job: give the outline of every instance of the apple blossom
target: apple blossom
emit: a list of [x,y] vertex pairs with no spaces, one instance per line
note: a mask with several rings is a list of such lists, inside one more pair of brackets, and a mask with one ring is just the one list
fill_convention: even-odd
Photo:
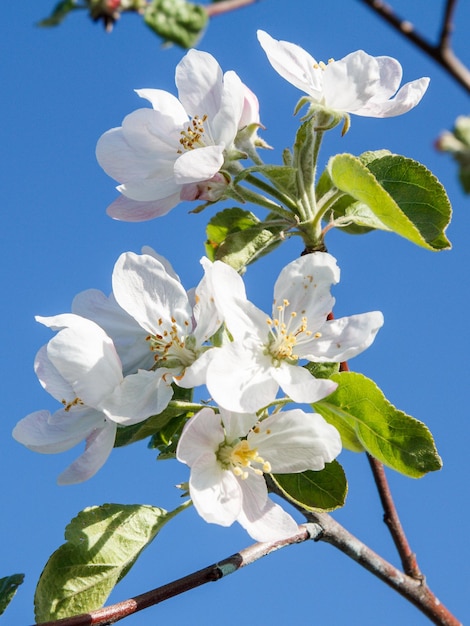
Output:
[[317,414],[308,414],[299,409],[274,414],[261,421],[253,414],[237,414],[222,410],[218,415],[209,407],[203,409],[186,423],[177,446],[177,459],[191,467],[189,490],[195,508],[205,521],[228,527],[237,520],[256,541],[275,541],[288,537],[297,532],[297,525],[293,518],[278,505],[269,499],[263,473],[297,473],[309,470],[321,470],[341,452],[341,441],[338,431]]
[[407,112],[419,103],[429,84],[429,78],[425,77],[407,83],[398,90],[402,77],[402,67],[396,59],[386,56],[374,57],[361,50],[351,53],[339,61],[330,60],[327,64],[317,61],[306,51],[298,45],[284,41],[277,41],[265,32],[258,30],[258,39],[274,69],[285,79],[299,89],[305,92],[315,109],[321,109],[334,116],[347,117],[349,113],[361,116],[381,118],[397,116]]
[[206,343],[221,326],[222,321],[212,295],[212,284],[209,278],[213,266],[207,259],[203,261],[205,275],[195,290],[194,295],[185,291],[179,280],[167,272],[163,264],[153,256],[147,254],[139,255],[130,252],[120,255],[113,272],[113,294],[120,307],[139,324],[140,351],[144,349],[153,357],[153,371],[148,374],[186,388],[191,388],[205,382],[205,372],[213,351]]
[[58,331],[57,335],[38,351],[35,361],[35,371],[43,387],[62,404],[63,408],[51,415],[48,411],[33,412],[18,423],[13,432],[14,438],[27,447],[35,451],[45,453],[57,453],[67,450],[86,439],[86,451],[66,470],[59,477],[58,484],[70,484],[87,480],[104,464],[114,445],[117,424],[133,424],[161,411],[160,406],[168,386],[171,398],[171,389],[165,382],[163,393],[159,394],[158,384],[151,388],[146,378],[147,372],[142,371],[135,375],[124,378],[122,374],[121,363],[111,340],[96,323],[73,314],[66,314],[48,318],[36,317],[38,321]]
[[274,401],[280,386],[294,402],[311,403],[320,400],[335,390],[337,384],[327,379],[317,379],[305,368],[299,366],[299,361],[303,359],[313,362],[341,362],[359,354],[372,343],[378,330],[383,324],[383,314],[378,311],[330,320],[326,319],[336,302],[330,293],[330,287],[339,281],[340,272],[333,257],[327,253],[318,252],[303,256],[288,264],[281,272],[275,284],[272,316],[267,315],[251,303],[246,297],[243,281],[236,271],[221,262],[214,263],[211,276],[217,304],[234,341],[223,346],[215,352],[207,370],[206,384],[214,400],[225,409],[240,412],[254,412]]
[[123,195],[107,208],[110,216],[126,221],[142,221],[164,215],[182,200],[208,199],[214,201],[222,196],[228,181],[221,171],[229,166],[229,161],[240,156],[235,150],[234,141],[237,134],[244,104],[244,86],[234,71],[223,73],[215,58],[205,52],[190,50],[176,67],[176,82],[180,99],[165,91],[154,89],[136,90],[139,96],[150,101],[154,109],[140,109],[125,117],[122,127],[110,129],[99,139],[96,150],[98,162],[107,173],[121,183],[117,188]]

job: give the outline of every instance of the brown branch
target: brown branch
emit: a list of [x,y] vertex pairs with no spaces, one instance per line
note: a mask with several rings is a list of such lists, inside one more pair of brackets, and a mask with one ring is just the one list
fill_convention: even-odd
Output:
[[232,11],[236,9],[242,8],[258,1],[259,0],[221,0],[221,1],[213,3],[209,5],[204,5],[203,9],[204,8],[209,17],[211,17]]
[[383,519],[389,530],[400,557],[404,571],[408,575],[417,580],[423,580],[423,576],[417,563],[416,556],[412,551],[399,518],[397,511],[385,473],[384,465],[369,454],[367,454],[369,462],[379,494],[380,499],[384,510],[384,515]]
[[116,604],[84,614],[52,621],[44,622],[35,626],[103,626],[115,623],[128,616],[209,582],[214,582],[240,569],[281,548],[311,539],[316,539],[321,533],[321,528],[316,524],[310,524],[299,526],[299,532],[285,540],[266,543],[257,543],[219,562],[163,586]]
[[332,545],[351,558],[404,597],[415,606],[435,624],[442,626],[462,626],[461,622],[443,605],[425,583],[424,579],[418,580],[403,573],[385,560],[345,529],[328,514],[317,514],[304,512],[308,520],[321,526],[323,531],[319,539]]
[[455,55],[450,45],[450,34],[453,30],[452,18],[456,3],[456,0],[448,0],[444,16],[440,39],[438,44],[432,44],[426,38],[416,31],[412,23],[398,16],[391,7],[381,0],[358,0],[365,4],[370,8],[382,19],[391,25],[396,30],[441,66],[468,92],[470,92],[470,70]]

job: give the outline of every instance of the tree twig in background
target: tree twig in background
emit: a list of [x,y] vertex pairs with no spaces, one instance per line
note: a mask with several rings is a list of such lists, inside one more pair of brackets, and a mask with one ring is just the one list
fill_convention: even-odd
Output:
[[213,3],[209,5],[203,5],[205,10],[209,17],[211,17],[232,11],[236,9],[244,7],[259,1],[260,0],[221,0],[221,1]]
[[439,41],[437,44],[432,44],[414,28],[413,24],[405,19],[398,16],[391,7],[381,0],[359,0],[373,10],[379,17],[387,22],[405,37],[440,65],[468,92],[470,92],[470,71],[466,65],[455,55],[450,44],[450,37],[453,30],[453,14],[458,0],[447,0],[445,8]]

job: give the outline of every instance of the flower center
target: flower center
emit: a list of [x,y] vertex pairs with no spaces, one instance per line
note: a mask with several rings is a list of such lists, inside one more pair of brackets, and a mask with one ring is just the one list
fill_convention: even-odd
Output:
[[313,334],[313,338],[319,338],[322,333],[315,333],[308,329],[308,323],[307,316],[301,312],[300,316],[296,311],[286,312],[290,305],[288,300],[284,299],[282,305],[276,306],[278,315],[274,319],[268,318],[266,321],[269,327],[268,345],[266,347],[266,353],[271,354],[273,358],[273,363],[278,366],[283,359],[287,360],[291,362],[296,362],[299,357],[294,352],[295,347],[305,341],[310,341]]
[[[145,337],[148,342],[150,351],[154,353],[156,367],[178,368],[180,367],[184,368],[192,364],[198,356],[198,352],[196,349],[196,342],[194,336],[189,334],[185,335],[179,329],[175,319],[172,316],[170,328],[160,317],[157,324],[161,327],[161,332]],[[190,322],[186,319],[183,324],[187,330],[190,326]]]
[[197,148],[206,147],[208,143],[206,139],[204,124],[208,118],[207,114],[203,114],[202,118],[197,115],[193,117],[187,127],[180,132],[181,136],[179,142],[183,148],[176,151],[180,154],[186,151],[192,150]]
[[249,442],[245,439],[231,444],[224,442],[220,447],[216,454],[219,463],[226,469],[231,469],[235,476],[245,480],[249,477],[249,470],[252,470],[255,474],[260,475],[271,472],[271,467],[270,463],[261,457],[256,448],[251,448]]

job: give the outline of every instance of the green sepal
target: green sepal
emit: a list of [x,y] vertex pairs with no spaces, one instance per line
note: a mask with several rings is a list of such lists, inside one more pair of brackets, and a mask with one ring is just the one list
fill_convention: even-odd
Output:
[[65,532],[66,542],[51,555],[40,577],[35,594],[35,614],[37,622],[55,620],[98,609],[103,605],[114,587],[129,571],[145,547],[150,544],[164,525],[185,507],[185,505],[171,512],[151,506],[137,505],[105,504],[101,506],[89,507],[79,513],[67,526]]
[[341,372],[330,377],[339,384],[336,391],[326,398],[312,405],[315,411],[319,413],[330,423],[338,428],[345,447],[355,450],[355,437],[358,443],[356,451],[365,450],[389,467],[407,476],[418,478],[429,472],[440,469],[442,465],[431,434],[427,427],[421,422],[394,407],[385,397],[382,392],[374,382],[361,374],[353,372]]
[[11,601],[15,594],[19,586],[23,583],[24,579],[24,574],[14,574],[0,579],[0,615],[2,615]]
[[329,379],[333,374],[338,373],[339,369],[339,363],[323,363],[309,362],[303,366],[316,378]]
[[38,22],[36,26],[43,27],[51,27],[58,26],[67,16],[71,11],[78,9],[85,8],[78,6],[76,0],[62,0],[56,4],[50,16]]
[[294,202],[298,196],[297,175],[297,171],[295,167],[284,165],[277,165],[265,164],[252,166],[244,169],[234,178],[234,182],[240,182],[250,175],[257,173],[263,176],[272,183],[277,190],[284,194]]
[[165,429],[169,422],[176,417],[181,417],[186,419],[194,414],[194,410],[182,406],[180,401],[185,402],[190,402],[192,397],[192,389],[184,389],[173,384],[174,393],[173,398],[162,413],[150,417],[143,421],[133,425],[118,427],[115,440],[114,447],[122,447],[150,437]]
[[223,210],[212,217],[206,228],[207,240],[205,244],[206,254],[211,261],[220,260],[230,265],[238,271],[265,254],[269,253],[272,249],[281,243],[283,226],[274,221],[278,218],[272,214],[268,215],[265,221],[260,221],[252,212],[235,207]]
[[423,165],[418,162],[399,155],[387,155],[364,164],[361,159],[349,154],[342,154],[331,158],[328,164],[328,172],[335,187],[349,195],[356,201],[347,208],[344,213],[352,222],[360,226],[391,231],[426,249],[435,250],[447,249],[452,246],[445,236],[444,232],[451,218],[451,206],[444,188],[434,175]]
[[167,424],[151,437],[148,446],[151,449],[157,449],[159,453],[156,460],[164,460],[176,458],[176,450],[183,427],[188,419],[195,413],[185,415],[178,415],[171,419]]
[[324,469],[319,471],[307,471],[299,473],[277,474],[271,475],[274,483],[287,499],[310,511],[321,512],[332,511],[343,506],[346,498],[348,488],[345,474],[341,465],[335,460],[325,465]]
[[195,46],[200,38],[208,22],[208,14],[201,5],[191,3],[184,0],[152,0],[145,10],[144,15],[144,21],[146,25],[163,38],[165,43],[173,43],[187,49]]

